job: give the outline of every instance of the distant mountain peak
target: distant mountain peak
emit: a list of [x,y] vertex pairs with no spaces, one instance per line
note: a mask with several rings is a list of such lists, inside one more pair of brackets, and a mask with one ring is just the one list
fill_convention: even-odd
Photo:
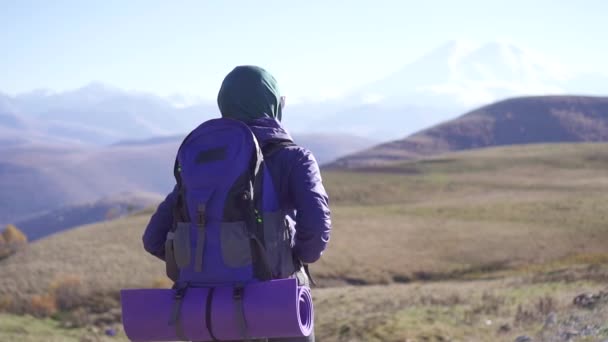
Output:
[[558,95],[577,91],[570,88],[568,81],[573,75],[565,67],[552,59],[532,50],[515,45],[508,41],[492,41],[479,44],[467,41],[453,40],[445,43],[386,78],[363,87],[349,96],[360,103],[369,102],[370,94],[387,102],[423,106],[431,104],[440,104],[446,107],[463,109],[467,107],[475,106],[509,97],[531,95]]

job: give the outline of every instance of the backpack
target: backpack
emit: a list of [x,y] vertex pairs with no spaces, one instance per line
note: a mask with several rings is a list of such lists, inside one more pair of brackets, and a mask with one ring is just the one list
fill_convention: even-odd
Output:
[[286,214],[278,202],[278,195],[263,158],[288,145],[294,145],[290,140],[271,144],[262,151],[254,134],[246,124],[233,119],[220,118],[206,121],[190,133],[184,140],[177,153],[174,170],[178,194],[174,212],[174,223],[168,234],[165,246],[167,275],[177,283],[202,286],[243,285],[252,282],[292,277],[301,266],[292,254],[292,238]]

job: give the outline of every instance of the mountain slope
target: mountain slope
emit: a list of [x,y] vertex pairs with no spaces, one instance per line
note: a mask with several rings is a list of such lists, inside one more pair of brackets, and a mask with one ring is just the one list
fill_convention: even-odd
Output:
[[[607,258],[605,242],[608,235],[605,208],[608,201],[608,151],[606,144],[563,144],[559,145],[524,145],[458,152],[427,160],[403,163],[387,172],[358,172],[330,171],[323,174],[332,203],[332,220],[334,227],[329,247],[321,261],[314,265],[313,272],[325,285],[351,283],[360,284],[398,282],[420,279],[463,276],[487,268],[499,270],[524,264],[552,262],[582,255]],[[44,293],[57,277],[68,275],[79,277],[87,288],[107,290],[136,286],[148,286],[164,274],[161,262],[145,253],[140,238],[152,212],[147,210],[125,218],[88,225],[50,236],[32,243],[28,249],[0,263],[0,297],[17,289],[23,294]]]
[[165,143],[151,146],[130,146],[90,147],[63,145],[44,145],[32,144],[0,147],[2,158],[0,162],[0,223],[7,223],[51,210],[59,209],[67,205],[76,205],[98,200],[103,197],[125,192],[141,192],[164,193],[172,188],[172,172],[173,160],[176,147],[174,143]]
[[[45,143],[32,143],[0,146],[0,224],[13,222],[37,215],[45,215],[47,211],[63,210],[98,200],[99,198],[125,192],[142,192],[163,194],[169,191],[174,183],[172,171],[175,154],[183,136],[171,136],[138,141],[128,141],[105,147]],[[329,162],[339,157],[373,145],[372,141],[358,137],[346,135],[318,134],[320,135],[300,135],[295,138],[296,142],[311,149],[320,163]]]
[[508,99],[475,110],[455,119],[427,129],[403,139],[379,145],[367,150],[344,157],[331,165],[333,167],[363,167],[422,157],[446,152],[494,146],[539,143],[568,142],[593,142],[608,141],[608,97],[553,96]]
[[61,208],[38,214],[16,221],[15,224],[21,231],[25,233],[29,241],[34,241],[55,233],[61,232],[67,229],[96,222],[114,219],[155,205],[162,200],[162,196],[158,194],[146,193],[124,193],[104,198],[98,201],[62,207]]

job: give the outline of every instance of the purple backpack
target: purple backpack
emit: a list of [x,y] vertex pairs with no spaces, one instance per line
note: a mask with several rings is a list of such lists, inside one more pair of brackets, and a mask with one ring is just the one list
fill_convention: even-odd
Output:
[[292,255],[292,238],[286,216],[278,202],[277,192],[264,161],[264,156],[270,155],[292,142],[280,142],[268,145],[263,152],[254,135],[247,125],[237,120],[223,118],[206,121],[188,135],[178,150],[174,171],[179,195],[174,211],[174,224],[168,235],[165,247],[167,271],[168,276],[177,283],[189,286],[244,285],[251,282],[291,277],[300,267]]

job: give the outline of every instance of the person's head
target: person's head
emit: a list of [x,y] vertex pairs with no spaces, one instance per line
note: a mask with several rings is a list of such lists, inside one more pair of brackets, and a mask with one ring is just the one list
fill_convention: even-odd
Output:
[[279,121],[282,119],[282,111],[284,103],[284,97],[281,96],[276,80],[272,75],[261,67],[253,66],[238,66],[229,73],[224,79],[218,94],[217,101],[222,117],[240,120],[246,122],[263,117],[273,118]]

